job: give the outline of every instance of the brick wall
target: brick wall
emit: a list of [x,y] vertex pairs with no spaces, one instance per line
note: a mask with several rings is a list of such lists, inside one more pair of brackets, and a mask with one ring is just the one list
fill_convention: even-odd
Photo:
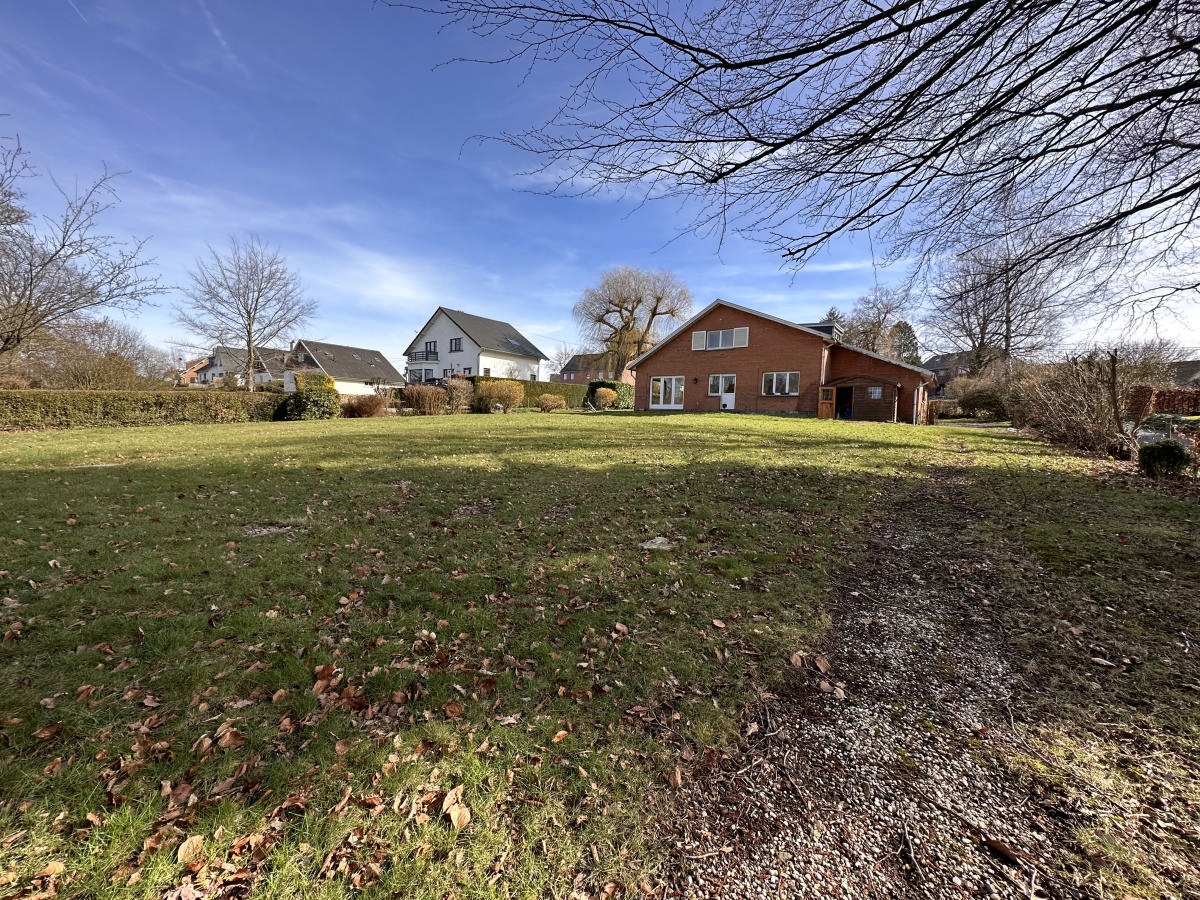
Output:
[[[863,408],[864,415],[859,414],[859,398],[857,388],[854,397],[855,408],[854,419],[875,421],[890,421],[892,408],[896,410],[896,419],[901,422],[912,422],[914,392],[920,392],[917,397],[923,401],[924,396],[921,387],[924,382],[919,373],[887,361],[854,350],[845,346],[839,346],[832,349],[826,380],[854,376],[863,376],[879,379],[879,383],[885,385],[884,396],[888,396],[888,385],[901,384],[894,404],[890,399],[880,407],[872,406]],[[925,409],[922,401],[918,410],[918,422],[925,422]],[[882,401],[870,401],[876,405]]]
[[[650,378],[660,376],[685,376],[684,409],[688,411],[719,411],[721,397],[707,395],[710,374],[732,374],[736,376],[735,409],[739,411],[816,413],[825,341],[820,337],[728,307],[718,306],[658,351],[638,367],[635,392],[635,409],[649,409]],[[747,347],[718,350],[691,350],[691,331],[723,330],[738,327],[749,327]],[[762,391],[763,373],[799,371],[799,394],[792,396],[763,396]]]

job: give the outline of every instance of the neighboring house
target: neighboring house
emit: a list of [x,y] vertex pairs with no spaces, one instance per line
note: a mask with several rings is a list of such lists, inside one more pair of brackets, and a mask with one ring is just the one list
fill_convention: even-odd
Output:
[[331,377],[338,392],[344,395],[362,395],[375,393],[377,388],[393,388],[403,386],[404,380],[399,371],[377,350],[339,345],[309,340],[296,340],[286,355],[284,378],[284,391],[293,392],[296,388],[295,373],[320,373]]
[[439,307],[406,350],[408,382],[416,383],[459,375],[465,376],[478,375],[525,380],[538,380],[542,360],[549,358],[510,324],[450,309]]
[[[223,384],[227,374],[236,377],[240,383],[243,378],[245,366],[245,350],[237,348],[218,346],[202,365],[196,369],[193,383],[203,385]],[[256,348],[253,381],[258,384],[282,379],[285,350],[273,348]]]
[[1190,361],[1183,361],[1175,363],[1175,372],[1176,386],[1180,388],[1200,388],[1200,359]]
[[943,393],[946,386],[956,378],[968,375],[976,354],[969,351],[962,351],[936,355],[923,362],[922,367],[932,372],[937,379],[938,385],[937,392],[939,396]]
[[735,411],[812,414],[825,418],[924,423],[929,392],[936,380],[930,371],[841,343],[841,328],[831,323],[796,324],[718,299],[629,366],[636,369],[635,408],[639,410]]
[[618,373],[615,354],[611,351],[597,353],[575,354],[563,367],[559,374],[551,376],[551,381],[585,384],[597,380],[617,381],[632,385],[635,383],[635,373],[627,367]]
[[179,374],[177,383],[181,385],[188,386],[197,384],[199,370],[208,364],[210,357],[203,357],[189,361],[184,364],[184,368]]

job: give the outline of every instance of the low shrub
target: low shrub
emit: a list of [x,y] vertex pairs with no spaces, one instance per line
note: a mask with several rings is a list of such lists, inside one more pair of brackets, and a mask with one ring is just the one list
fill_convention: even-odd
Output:
[[1195,458],[1179,440],[1165,439],[1141,446],[1138,452],[1138,465],[1143,474],[1154,479],[1179,477],[1188,467],[1193,465]]
[[595,405],[600,409],[610,409],[618,399],[618,395],[616,391],[607,387],[600,387],[594,392],[595,398]]
[[298,390],[289,395],[280,406],[278,418],[284,421],[297,421],[320,420],[337,418],[342,412],[341,398],[338,392],[330,387],[307,387]]
[[447,390],[433,385],[413,385],[405,386],[403,393],[404,402],[418,415],[440,415],[445,414],[447,407]]
[[1009,418],[1008,408],[1004,397],[997,391],[985,388],[980,388],[964,394],[959,400],[959,406],[964,415],[971,417],[985,417],[998,420]]
[[[623,382],[602,380],[589,382],[585,402],[596,408],[632,409],[634,404],[634,386]],[[598,391],[603,389],[611,390],[616,393],[616,399],[607,407],[602,407],[596,396]]]
[[451,414],[467,413],[471,408],[475,388],[471,381],[464,378],[458,378],[452,377],[446,382],[445,389],[447,401],[447,412]]
[[366,418],[383,416],[387,414],[388,402],[386,398],[377,393],[366,395],[356,395],[347,399],[342,405],[342,415],[347,418]]
[[297,390],[322,387],[331,389],[335,389],[335,380],[330,376],[322,372],[316,370],[312,371],[297,371],[292,373]]
[[473,408],[478,412],[491,412],[498,407],[502,412],[506,413],[522,404],[525,396],[524,387],[520,381],[502,379],[493,381],[486,381],[476,385],[474,395]]
[[32,389],[0,392],[0,429],[17,430],[110,426],[141,426],[175,424],[201,424],[258,421],[271,421],[281,403],[277,395],[245,392],[233,393],[218,391],[97,391]]
[[563,397],[553,394],[542,394],[539,398],[539,406],[542,412],[547,413],[566,408],[566,402]]

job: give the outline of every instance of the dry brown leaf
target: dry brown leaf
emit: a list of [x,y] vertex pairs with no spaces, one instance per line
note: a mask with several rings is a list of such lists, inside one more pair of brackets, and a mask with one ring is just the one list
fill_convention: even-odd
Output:
[[443,710],[447,717],[451,719],[457,719],[461,717],[465,711],[465,707],[463,703],[459,701],[450,701],[442,705]]
[[341,739],[336,742],[335,747],[335,751],[338,756],[343,756],[353,747],[353,742],[348,739]]
[[713,619],[712,623],[714,627],[722,629],[726,627],[725,623],[719,619]]
[[1105,667],[1116,668],[1116,664],[1102,657],[1092,657],[1091,660],[1094,664]]
[[63,722],[59,721],[46,724],[33,732],[33,736],[40,740],[47,740],[55,736],[62,727]]
[[569,734],[569,732],[565,730],[559,730],[552,739],[553,743],[558,743],[565,739]]
[[823,674],[827,674],[831,670],[831,666],[826,657],[822,655],[815,657],[814,664],[819,671]]
[[65,873],[65,865],[60,861],[55,860],[48,863],[43,869],[36,873],[35,878],[54,877]]
[[671,771],[667,773],[667,780],[669,785],[674,788],[681,788],[683,781],[683,774],[681,769],[677,766]]
[[181,864],[186,864],[191,862],[199,856],[202,850],[205,838],[201,835],[192,835],[185,840],[179,847],[177,851],[177,862]]
[[805,665],[806,657],[802,652],[797,651],[791,654],[790,660],[792,667],[801,668]]
[[226,749],[240,747],[246,743],[246,738],[237,728],[230,728],[220,735],[218,742],[218,746]]

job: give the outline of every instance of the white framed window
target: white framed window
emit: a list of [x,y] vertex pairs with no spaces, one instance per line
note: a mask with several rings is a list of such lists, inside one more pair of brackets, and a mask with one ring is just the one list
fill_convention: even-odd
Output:
[[763,395],[799,395],[799,372],[770,372],[763,375],[762,391]]
[[649,409],[682,409],[684,400],[684,376],[657,376],[650,379]]
[[710,374],[709,379],[708,396],[718,396],[735,392],[736,378],[735,374]]
[[738,327],[729,329],[704,331],[693,331],[692,336],[692,350],[715,350],[748,347],[748,327]]
[[868,386],[867,391],[867,395],[869,400],[878,400],[882,399],[882,392],[883,390],[881,386]]

